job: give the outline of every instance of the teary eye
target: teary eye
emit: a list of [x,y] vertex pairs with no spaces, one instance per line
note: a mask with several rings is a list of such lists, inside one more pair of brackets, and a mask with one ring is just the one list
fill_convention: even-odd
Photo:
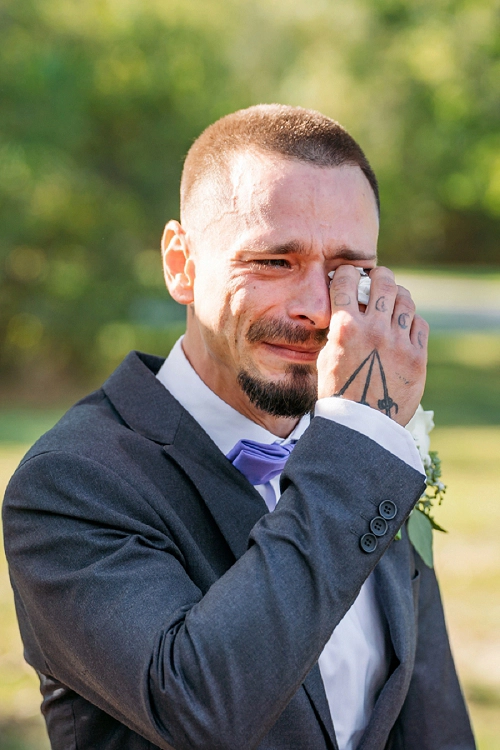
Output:
[[285,268],[290,268],[290,263],[286,259],[280,258],[271,258],[267,259],[255,259],[251,262],[260,266],[276,268],[282,267]]

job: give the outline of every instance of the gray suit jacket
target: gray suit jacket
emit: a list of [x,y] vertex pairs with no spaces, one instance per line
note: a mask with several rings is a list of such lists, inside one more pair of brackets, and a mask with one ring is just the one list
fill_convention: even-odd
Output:
[[[5,540],[26,659],[40,673],[44,711],[53,750],[232,749],[332,750],[338,747],[316,659],[375,565],[378,595],[387,621],[393,655],[390,673],[358,750],[472,750],[474,743],[449,648],[436,579],[414,552],[406,537],[390,544],[423,490],[422,476],[360,433],[315,417],[288,462],[282,481],[282,496],[276,511],[269,515],[261,497],[155,378],[161,359],[132,353],[99,391],[80,402],[32,448],[10,482],[4,507]],[[383,501],[391,499],[398,511],[374,552],[364,552],[359,543]]]

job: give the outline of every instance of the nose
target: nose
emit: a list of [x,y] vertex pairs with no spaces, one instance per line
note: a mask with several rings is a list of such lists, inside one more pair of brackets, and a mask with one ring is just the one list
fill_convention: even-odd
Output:
[[306,322],[314,329],[325,329],[329,327],[331,316],[331,307],[328,280],[323,267],[309,270],[302,275],[301,279],[290,286],[290,299],[288,307],[288,313],[290,318],[297,321]]

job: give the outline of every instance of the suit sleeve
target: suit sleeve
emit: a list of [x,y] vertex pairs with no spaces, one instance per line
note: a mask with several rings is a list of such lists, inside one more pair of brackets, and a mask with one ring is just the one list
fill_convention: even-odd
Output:
[[418,615],[417,631],[418,635],[414,669],[407,696],[394,730],[394,750],[472,750],[476,747],[464,699],[462,694],[451,653],[439,589],[434,570],[427,567],[415,551],[415,558],[417,573],[414,581]]
[[[318,658],[331,633],[355,599],[361,587],[403,523],[424,488],[421,475],[373,441],[348,428],[316,417],[292,453],[282,480],[282,497],[275,513],[264,515],[251,531],[247,552],[203,594],[195,584],[174,523],[161,522],[144,497],[109,465],[61,450],[37,455],[24,462],[9,485],[4,512],[6,548],[15,590],[40,650],[48,673],[161,748],[253,749],[269,731]],[[375,550],[365,553],[359,543],[381,503],[391,498],[398,509]]]

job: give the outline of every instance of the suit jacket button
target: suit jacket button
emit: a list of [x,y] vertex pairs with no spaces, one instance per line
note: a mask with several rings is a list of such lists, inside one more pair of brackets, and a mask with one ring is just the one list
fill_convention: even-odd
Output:
[[381,516],[376,516],[371,520],[369,525],[371,531],[375,536],[380,537],[386,534],[388,527],[387,521]]
[[397,511],[397,507],[395,503],[390,500],[386,500],[381,502],[379,506],[379,510],[380,516],[386,520],[391,520],[396,517]]
[[376,538],[374,534],[370,533],[365,533],[360,539],[360,545],[362,550],[367,553],[371,553],[375,551],[377,547],[378,543]]

